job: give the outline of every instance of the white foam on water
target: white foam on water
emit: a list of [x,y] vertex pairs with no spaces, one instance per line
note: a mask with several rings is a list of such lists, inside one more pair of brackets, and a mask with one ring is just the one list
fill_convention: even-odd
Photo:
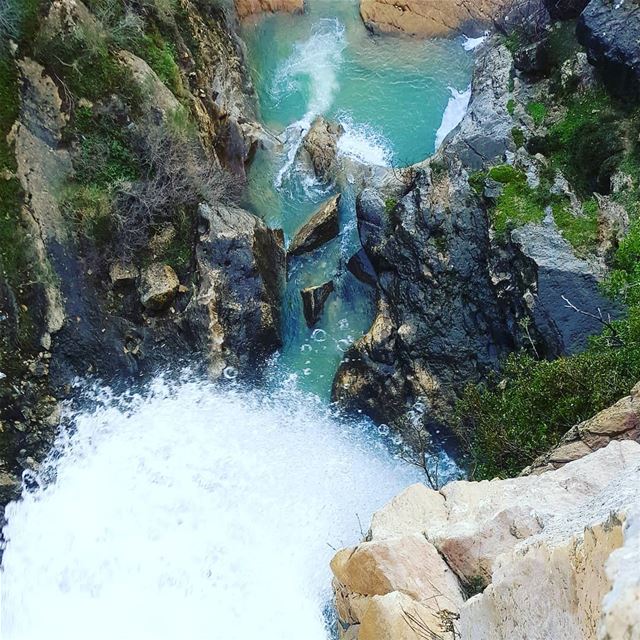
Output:
[[337,143],[339,156],[347,157],[368,165],[374,165],[388,167],[391,163],[393,153],[389,141],[381,134],[376,131],[368,124],[355,123],[349,115],[342,114],[337,118],[344,130]]
[[309,95],[306,113],[301,119],[288,126],[285,132],[285,160],[275,179],[275,187],[281,188],[285,179],[295,166],[295,160],[298,149],[314,118],[327,112],[333,103],[334,98],[339,88],[338,74],[343,60],[343,52],[347,44],[344,25],[338,19],[321,19],[314,25],[310,38],[296,44],[292,53],[277,70],[271,90],[272,96],[277,100],[292,93],[303,91],[308,84]]
[[475,38],[471,38],[465,35],[463,40],[462,45],[465,51],[470,51],[474,50],[482,44],[486,39],[487,35]]
[[57,480],[8,507],[7,544],[3,562],[0,636],[5,640],[167,640],[171,639],[280,640],[303,636],[307,640],[326,640],[330,635],[323,612],[330,597],[329,561],[336,549],[361,539],[358,516],[365,527],[373,511],[417,477],[413,469],[392,458],[372,434],[376,428],[363,422],[356,424],[334,417],[316,398],[297,391],[292,381],[269,393],[217,387],[192,378],[173,385],[158,378],[145,396],[127,400],[108,396],[92,410],[76,414],[58,441],[58,454],[47,463]]
[[459,91],[452,87],[449,87],[451,96],[445,109],[440,127],[436,132],[435,145],[436,150],[439,148],[446,137],[463,119],[468,107],[471,95],[471,87],[469,86],[465,91]]

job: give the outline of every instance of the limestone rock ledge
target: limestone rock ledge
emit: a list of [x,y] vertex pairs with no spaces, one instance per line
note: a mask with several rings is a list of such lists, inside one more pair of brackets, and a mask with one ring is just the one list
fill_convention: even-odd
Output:
[[338,552],[332,562],[340,636],[364,640],[436,638],[458,638],[462,640],[551,639],[575,640],[639,638],[640,554],[638,550],[640,485],[640,445],[633,441],[613,441],[607,447],[554,471],[514,479],[477,482],[453,482],[438,492],[419,484],[409,487],[374,515],[366,541],[356,547]]
[[461,33],[472,36],[480,35],[493,21],[501,13],[512,4],[511,0],[360,0],[360,11],[362,18],[368,28],[376,32],[401,32],[411,35],[427,37],[445,37]]
[[256,14],[268,12],[269,13],[279,12],[300,13],[304,10],[304,0],[233,0],[238,18],[243,19]]

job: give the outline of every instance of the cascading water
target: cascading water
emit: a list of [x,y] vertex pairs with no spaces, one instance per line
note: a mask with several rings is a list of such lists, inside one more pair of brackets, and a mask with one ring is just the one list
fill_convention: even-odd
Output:
[[330,599],[329,561],[336,548],[356,542],[361,536],[359,521],[367,523],[373,510],[417,477],[410,467],[394,460],[366,423],[340,420],[315,397],[297,391],[294,379],[267,393],[235,387],[220,388],[193,378],[172,384],[158,378],[145,397],[117,398],[104,393],[92,401],[98,408],[72,416],[46,471],[57,478],[49,487],[26,493],[22,501],[9,506],[2,580],[2,640],[79,640],[250,639],[276,640],[300,635],[309,640],[325,640],[329,634],[323,613]]
[[[63,640],[278,639],[301,635],[308,640],[324,640],[332,634],[326,615],[330,598],[329,561],[336,548],[357,542],[372,511],[420,475],[393,455],[403,444],[366,420],[348,420],[333,413],[326,402],[335,370],[347,347],[367,329],[373,316],[373,294],[344,268],[347,260],[359,248],[354,215],[355,192],[343,185],[339,238],[291,263],[283,313],[285,346],[270,369],[273,378],[286,380],[265,390],[247,389],[236,383],[222,387],[187,376],[177,383],[158,378],[141,396],[115,397],[103,390],[85,398],[84,411],[66,417],[56,450],[21,501],[8,507],[7,545],[0,574],[0,637],[4,640]],[[282,149],[258,152],[250,171],[247,206],[290,237],[334,187],[320,185],[295,164],[296,151],[313,118],[322,114],[341,123],[346,131],[338,143],[340,154],[376,165],[399,166],[426,158],[462,116],[469,97],[470,56],[458,42],[372,38],[359,19],[356,1],[311,0],[304,16],[274,15],[244,30],[264,121],[283,141]],[[333,279],[337,285],[316,328],[308,329],[302,317],[299,288]]]

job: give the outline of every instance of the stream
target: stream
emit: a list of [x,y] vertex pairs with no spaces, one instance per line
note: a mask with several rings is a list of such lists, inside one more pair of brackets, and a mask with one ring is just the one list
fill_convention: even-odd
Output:
[[[83,410],[66,410],[56,447],[38,475],[28,475],[22,500],[7,506],[6,547],[0,572],[0,637],[4,640],[167,640],[171,639],[272,640],[300,636],[307,640],[326,640],[334,635],[329,562],[336,550],[361,540],[373,512],[407,485],[422,480],[418,470],[403,462],[385,427],[361,417],[348,419],[329,404],[331,381],[345,349],[366,331],[374,315],[374,291],[351,276],[345,264],[359,247],[355,222],[355,190],[347,180],[341,187],[340,236],[313,253],[291,261],[284,305],[284,348],[274,357],[263,389],[247,388],[239,379],[221,387],[186,372],[176,379],[156,378],[142,394],[116,395],[107,388],[84,387]],[[334,188],[321,186],[294,161],[297,147],[315,116],[323,114],[345,127],[339,153],[382,166],[401,166],[424,159],[462,116],[468,102],[472,55],[459,40],[433,41],[372,37],[361,24],[355,0],[310,0],[305,16],[275,15],[244,26],[243,31],[263,122],[284,144],[258,153],[250,170],[246,206],[272,226],[283,228],[287,241]],[[333,279],[336,286],[316,327],[308,328],[303,318],[299,289]]]

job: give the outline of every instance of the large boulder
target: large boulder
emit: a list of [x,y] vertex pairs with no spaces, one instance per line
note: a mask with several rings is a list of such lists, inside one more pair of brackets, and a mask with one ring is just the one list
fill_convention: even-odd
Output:
[[398,32],[425,37],[445,37],[462,33],[471,36],[478,36],[493,23],[496,18],[513,4],[513,0],[479,0],[472,2],[466,2],[459,0],[360,0],[360,12],[363,20],[368,28],[376,32]]
[[[424,631],[464,640],[521,638],[592,638],[611,610],[610,624],[632,628],[631,617],[621,605],[637,598],[639,582],[632,569],[627,572],[620,559],[607,565],[608,557],[628,539],[630,546],[626,556],[632,555],[633,531],[626,533],[622,525],[640,496],[640,444],[620,441],[555,471],[507,480],[450,483],[438,492],[421,485],[411,486],[374,515],[366,543],[337,553],[332,563],[335,595],[342,633],[361,638],[367,624],[366,639],[437,637]],[[454,636],[437,631],[431,617],[407,615],[413,605],[422,608],[436,591],[441,597],[435,600],[439,620],[446,611],[461,619]],[[614,579],[620,579],[620,599],[612,605],[611,588]],[[469,593],[484,591],[461,605],[459,584]],[[381,607],[378,598],[394,595],[403,602]]]
[[220,376],[226,368],[229,376],[255,373],[256,365],[281,344],[280,329],[281,302],[285,276],[285,251],[282,231],[270,229],[257,217],[242,209],[220,205],[214,207],[202,204],[199,209],[200,223],[196,257],[199,280],[198,290],[187,310],[187,323],[202,342],[203,351],[208,355],[209,371],[212,376]]
[[338,170],[337,147],[339,138],[344,132],[342,125],[330,122],[323,117],[318,117],[312,124],[304,138],[298,152],[299,159],[309,164],[320,181],[327,183],[335,178]]
[[634,0],[624,0],[617,2],[610,0],[591,0],[580,17],[577,27],[577,34],[580,42],[585,46],[590,62],[601,70],[603,80],[611,90],[627,100],[638,96],[640,91],[640,7]]
[[177,294],[180,283],[175,271],[169,265],[158,263],[154,263],[142,270],[140,288],[140,300],[144,307],[151,311],[161,311],[167,308],[171,303]]
[[323,203],[311,217],[296,233],[289,246],[287,251],[289,256],[297,256],[315,250],[337,236],[339,232],[339,211],[340,195],[338,194]]

